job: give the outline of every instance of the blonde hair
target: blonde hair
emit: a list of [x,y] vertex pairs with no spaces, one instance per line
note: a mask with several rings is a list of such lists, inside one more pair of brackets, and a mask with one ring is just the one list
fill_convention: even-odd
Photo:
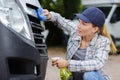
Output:
[[113,54],[117,53],[117,49],[109,33],[105,24],[104,23],[103,27],[100,28],[100,34],[108,38],[109,38],[110,42],[111,42],[110,45],[110,52]]

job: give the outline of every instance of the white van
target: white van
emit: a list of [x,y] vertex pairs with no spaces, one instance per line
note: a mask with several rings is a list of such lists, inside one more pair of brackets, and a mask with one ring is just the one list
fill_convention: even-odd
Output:
[[116,46],[120,46],[120,0],[100,0],[102,1],[96,0],[82,0],[82,5],[86,7],[97,7],[102,10],[105,14],[106,18],[106,23],[108,30],[112,37],[114,42],[115,42]]
[[45,80],[46,71],[48,58],[47,50],[47,46],[45,42],[46,38],[46,36],[44,36],[45,32],[45,26],[42,21],[38,19],[35,13],[37,9],[41,7],[41,6],[38,0],[0,0],[0,80]]

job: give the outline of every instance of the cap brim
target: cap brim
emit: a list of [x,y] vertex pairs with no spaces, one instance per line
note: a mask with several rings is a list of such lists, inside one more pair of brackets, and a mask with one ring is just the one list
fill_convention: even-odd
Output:
[[92,22],[84,16],[85,15],[79,14],[75,14],[76,17],[85,22]]

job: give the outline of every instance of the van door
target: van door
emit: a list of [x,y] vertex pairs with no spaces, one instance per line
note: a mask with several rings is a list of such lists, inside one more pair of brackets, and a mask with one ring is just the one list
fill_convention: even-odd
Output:
[[101,6],[97,8],[101,9],[104,13],[106,18],[106,23],[108,31],[112,37],[114,42],[115,42],[116,46],[120,46],[120,6],[119,6],[115,4],[114,5],[108,6]]
[[116,43],[116,45],[120,45],[120,7],[117,7],[114,12],[110,20],[111,30],[112,28],[112,34],[115,39]]

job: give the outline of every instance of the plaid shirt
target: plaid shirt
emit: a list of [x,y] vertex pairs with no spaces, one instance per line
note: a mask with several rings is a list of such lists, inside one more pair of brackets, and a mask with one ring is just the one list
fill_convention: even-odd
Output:
[[53,17],[49,20],[56,23],[59,27],[68,32],[70,36],[67,47],[67,54],[66,59],[70,61],[69,62],[68,68],[71,72],[75,72],[77,71],[81,72],[85,71],[100,70],[102,69],[105,63],[108,58],[108,54],[110,51],[110,43],[109,39],[97,33],[96,33],[94,37],[87,47],[86,52],[85,60],[81,61],[82,60],[73,60],[71,59],[72,57],[76,52],[80,46],[81,41],[81,37],[79,35],[78,37],[77,30],[77,24],[76,24],[72,21],[64,18],[59,15],[59,14],[54,12],[50,12],[52,16]]

